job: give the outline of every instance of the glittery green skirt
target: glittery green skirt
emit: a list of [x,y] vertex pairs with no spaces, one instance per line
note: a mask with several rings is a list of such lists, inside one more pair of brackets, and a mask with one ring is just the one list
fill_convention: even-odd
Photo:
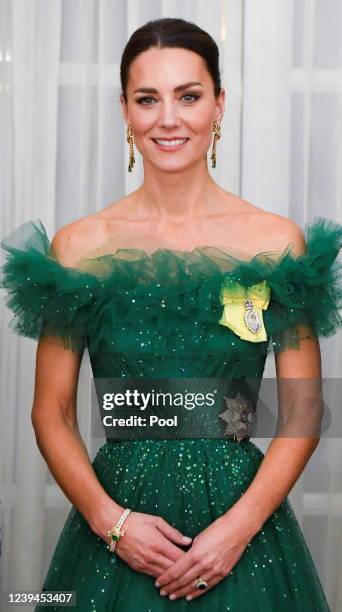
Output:
[[[76,591],[76,607],[69,608],[78,612],[159,612],[188,610],[228,612],[327,612],[329,608],[311,556],[289,501],[286,499],[269,518],[251,541],[229,575],[201,596],[189,602],[183,596],[173,601],[160,595],[153,576],[134,570],[114,553],[110,553],[105,542],[92,531],[82,515],[72,507],[59,538],[42,589],[50,591]],[[186,535],[194,537],[233,505],[246,490],[256,474],[265,454],[247,438],[239,443],[231,439],[203,439],[111,441],[101,447],[93,461],[93,467],[100,482],[109,495],[121,505],[133,510],[160,516]],[[40,606],[35,610],[60,610],[62,607]]]

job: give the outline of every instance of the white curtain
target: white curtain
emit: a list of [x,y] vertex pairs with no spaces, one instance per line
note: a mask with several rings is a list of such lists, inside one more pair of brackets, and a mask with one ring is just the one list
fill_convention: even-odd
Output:
[[[342,3],[338,0],[244,0],[29,0],[0,0],[1,198],[1,238],[24,221],[41,218],[50,238],[64,224],[100,209],[137,188],[143,178],[140,154],[132,174],[127,172],[128,150],[119,100],[119,61],[128,36],[144,22],[161,17],[181,17],[193,21],[208,31],[220,45],[222,82],[227,92],[227,102],[218,149],[218,167],[210,172],[221,186],[264,208],[292,218],[302,227],[319,214],[342,222],[341,136],[342,114]],[[0,577],[2,590],[39,590],[70,504],[51,476],[36,446],[30,419],[32,403],[36,344],[31,340],[17,337],[8,330],[9,310],[0,308],[1,355],[0,359],[1,441],[1,489],[0,520],[1,538]],[[340,578],[342,563],[342,451],[338,438],[323,439],[290,495],[333,612],[342,611],[342,590]],[[81,369],[78,396],[78,412],[81,431],[92,459],[98,449],[90,435],[90,359],[85,353]],[[324,377],[341,377],[342,338],[340,334],[321,342]],[[273,358],[267,361],[265,376],[274,376]],[[255,441],[265,450],[269,440]]]

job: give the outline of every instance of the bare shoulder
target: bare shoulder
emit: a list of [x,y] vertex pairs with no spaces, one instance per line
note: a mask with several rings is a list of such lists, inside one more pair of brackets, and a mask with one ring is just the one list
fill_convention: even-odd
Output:
[[71,267],[81,259],[97,249],[101,245],[120,227],[120,223],[125,216],[126,207],[132,195],[124,196],[124,197],[93,214],[85,216],[67,224],[57,231],[51,242],[51,249],[53,253],[62,265]]
[[51,251],[61,264],[65,266],[71,267],[91,250],[103,237],[103,229],[102,224],[96,222],[96,215],[89,215],[69,223],[64,226],[57,231],[51,242]]
[[289,245],[292,247],[291,254],[296,257],[302,254],[306,251],[306,243],[304,235],[300,227],[291,219],[276,213],[267,213],[265,220],[265,229],[267,232],[267,239],[268,249],[273,251],[282,252]]
[[238,221],[239,225],[243,225],[244,230],[241,234],[246,236],[249,243],[254,245],[256,251],[271,251],[277,253],[283,252],[288,245],[292,245],[292,255],[297,256],[306,251],[306,242],[301,228],[291,219],[280,214],[268,211],[242,198],[235,196],[233,201],[235,201],[238,212]]

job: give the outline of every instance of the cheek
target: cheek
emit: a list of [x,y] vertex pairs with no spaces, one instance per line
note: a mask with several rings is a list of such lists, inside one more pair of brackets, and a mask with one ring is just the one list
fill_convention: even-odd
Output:
[[197,117],[196,120],[191,123],[192,137],[193,145],[198,151],[202,153],[207,150],[210,146],[213,134],[212,125],[213,125],[212,116],[203,117],[203,115]]
[[133,130],[136,135],[141,137],[145,135],[149,130],[152,130],[156,120],[156,114],[152,112],[141,112],[137,111],[132,117],[132,121],[131,122]]
[[196,146],[206,149],[210,146],[210,144],[213,134],[213,119],[211,114],[202,114],[202,113],[195,117],[191,124],[191,128],[193,132],[193,138],[196,142]]
[[204,105],[199,105],[191,110],[188,115],[185,115],[184,119],[185,123],[187,120],[189,124],[193,128],[194,132],[202,133],[211,131],[214,121],[214,110],[207,104],[202,104]]

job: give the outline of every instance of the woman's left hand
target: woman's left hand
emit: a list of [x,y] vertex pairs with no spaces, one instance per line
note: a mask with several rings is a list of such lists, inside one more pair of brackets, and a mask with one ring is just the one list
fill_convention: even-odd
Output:
[[[248,544],[258,530],[245,516],[240,517],[234,512],[229,511],[217,519],[194,538],[190,549],[169,568],[158,577],[156,582],[160,584],[160,592],[165,591],[167,596],[176,595],[172,599],[188,596],[192,599],[204,594],[229,574],[231,570],[243,554]],[[209,586],[202,590],[196,588],[196,582],[198,577],[207,582]]]

